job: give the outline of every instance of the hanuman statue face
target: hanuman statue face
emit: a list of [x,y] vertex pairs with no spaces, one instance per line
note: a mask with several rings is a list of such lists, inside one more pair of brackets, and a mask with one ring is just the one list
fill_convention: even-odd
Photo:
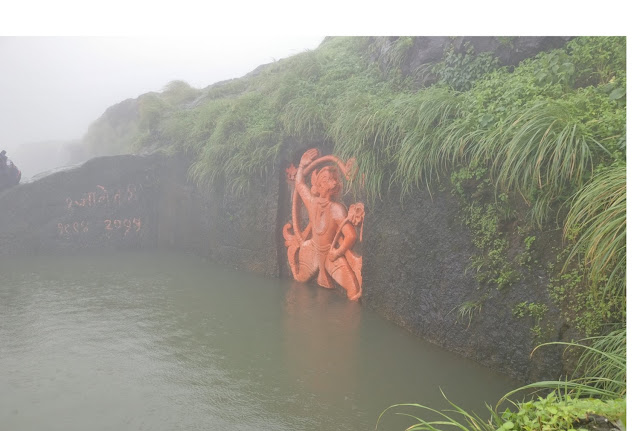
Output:
[[336,168],[332,166],[321,168],[316,179],[315,189],[320,197],[331,199],[339,194],[342,188],[342,184]]

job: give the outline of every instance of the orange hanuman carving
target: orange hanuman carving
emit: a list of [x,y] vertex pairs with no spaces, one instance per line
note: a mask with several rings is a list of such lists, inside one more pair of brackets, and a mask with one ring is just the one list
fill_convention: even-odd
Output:
[[[324,288],[335,288],[334,281],[345,289],[350,300],[357,300],[361,295],[361,274],[362,258],[351,249],[357,240],[356,228],[361,226],[364,218],[364,206],[361,202],[351,205],[348,212],[343,204],[336,201],[342,189],[342,183],[339,172],[349,179],[353,173],[355,160],[350,158],[345,165],[339,158],[331,155],[320,157],[318,149],[310,149],[302,156],[297,171],[292,164],[287,171],[289,178],[293,179],[295,186],[292,205],[292,222],[286,224],[283,229],[289,264],[296,281],[306,282],[317,274],[317,283]],[[304,203],[308,214],[309,224],[301,231],[299,227],[299,200]],[[311,173],[311,189],[306,185],[306,177]]]

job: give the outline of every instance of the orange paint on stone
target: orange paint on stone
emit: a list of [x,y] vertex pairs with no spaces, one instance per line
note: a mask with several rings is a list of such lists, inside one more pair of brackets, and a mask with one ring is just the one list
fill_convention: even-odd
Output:
[[139,193],[142,189],[142,184],[128,184],[125,192],[120,188],[110,191],[102,185],[96,185],[97,192],[95,191],[85,192],[80,199],[75,200],[70,197],[65,198],[66,207],[70,210],[75,207],[81,208],[86,207],[95,207],[99,206],[108,207],[115,207],[120,206],[137,201]]
[[[294,187],[292,209],[292,222],[286,224],[283,229],[289,264],[295,280],[305,282],[317,276],[317,283],[324,288],[334,288],[334,281],[345,289],[350,300],[356,300],[361,297],[362,289],[361,267],[363,258],[352,250],[358,238],[356,228],[361,227],[364,219],[364,205],[360,203],[352,204],[348,212],[344,205],[338,201],[342,188],[340,172],[349,180],[356,174],[355,159],[349,159],[346,164],[333,155],[321,157],[317,149],[311,149],[303,154],[297,169],[292,165],[285,171],[289,177],[293,175]],[[308,214],[309,224],[303,231],[299,230],[299,199],[303,202]],[[306,182],[306,178],[311,174],[311,189]]]
[[285,171],[287,175],[287,180],[294,183],[297,170],[297,168],[291,163],[290,165]]
[[104,220],[104,231],[110,231],[124,229],[124,235],[126,236],[131,230],[135,228],[135,232],[139,232],[141,229],[141,220],[138,216],[134,218],[116,219],[108,219]]

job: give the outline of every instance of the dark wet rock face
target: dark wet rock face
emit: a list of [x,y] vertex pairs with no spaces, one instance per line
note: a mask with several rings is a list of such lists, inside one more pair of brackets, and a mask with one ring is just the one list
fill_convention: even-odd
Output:
[[12,187],[20,183],[21,177],[21,171],[12,163],[6,164],[2,157],[0,157],[0,191]]
[[213,233],[215,246],[211,246],[211,255],[214,261],[227,265],[240,270],[253,272],[273,277],[279,276],[278,267],[276,234],[277,228],[276,224],[278,208],[278,186],[277,179],[269,179],[245,195],[239,196],[227,193],[217,199],[215,211],[216,219],[211,226]]
[[573,425],[575,429],[584,429],[590,431],[598,431],[621,430],[621,423],[614,423],[605,417],[600,415],[592,414],[588,414],[586,418],[576,421]]
[[[78,167],[55,173],[28,184],[24,184],[0,193],[0,255],[21,255],[63,253],[70,254],[88,251],[151,249],[156,247],[183,250],[211,257],[218,262],[232,265],[237,269],[251,271],[271,276],[277,276],[277,264],[274,235],[277,200],[270,199],[268,191],[245,201],[218,193],[204,193],[187,180],[188,162],[181,158],[155,154],[146,156],[127,155],[95,158]],[[277,193],[277,185],[270,188],[265,185],[274,198]]]
[[[446,51],[451,50],[456,53],[465,53],[471,48],[474,54],[491,53],[497,58],[501,66],[515,66],[525,59],[533,57],[541,52],[559,48],[565,45],[571,38],[567,36],[498,37],[494,36],[431,36],[427,37],[415,37],[400,68],[405,75],[415,74],[426,65],[442,62]],[[378,50],[373,52],[371,61],[377,63],[385,71],[392,70],[398,66],[394,62],[393,56],[388,54],[392,51],[393,44],[399,37],[387,37],[384,43],[380,43]],[[433,84],[437,78],[425,73],[423,85]]]
[[[459,221],[459,207],[454,197],[444,192],[435,193],[431,198],[426,191],[413,194],[402,202],[392,198],[376,204],[374,210],[368,209],[364,230],[363,281],[363,304],[422,338],[519,379],[532,380],[543,378],[557,378],[562,371],[561,349],[551,348],[531,359],[530,354],[535,344],[531,328],[531,319],[516,319],[513,315],[514,306],[525,301],[545,303],[549,302],[544,279],[532,284],[531,279],[504,290],[479,286],[469,265],[475,252],[469,230]],[[480,302],[482,308],[471,315],[461,317],[458,312],[463,303]]]
[[158,232],[154,224],[158,216],[156,203],[159,191],[160,161],[158,157],[145,159],[133,156],[123,156],[115,158],[96,158],[78,168],[56,173],[31,183],[17,186],[0,194],[0,240],[2,244],[0,254],[79,252],[86,249],[111,248],[117,249],[144,248],[154,244]]

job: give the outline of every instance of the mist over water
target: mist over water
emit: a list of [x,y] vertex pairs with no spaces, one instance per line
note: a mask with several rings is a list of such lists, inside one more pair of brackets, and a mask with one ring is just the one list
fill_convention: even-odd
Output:
[[[483,413],[485,401],[494,405],[499,397],[518,383],[420,340],[335,291],[229,271],[192,256],[162,253],[126,253],[106,256],[11,258],[0,261],[0,346],[0,422],[5,430],[192,430],[197,429],[252,430],[372,430],[380,413],[389,405],[402,402],[417,402],[445,408],[439,387],[457,404]],[[386,415],[380,429],[398,429],[410,425],[405,417]]]

